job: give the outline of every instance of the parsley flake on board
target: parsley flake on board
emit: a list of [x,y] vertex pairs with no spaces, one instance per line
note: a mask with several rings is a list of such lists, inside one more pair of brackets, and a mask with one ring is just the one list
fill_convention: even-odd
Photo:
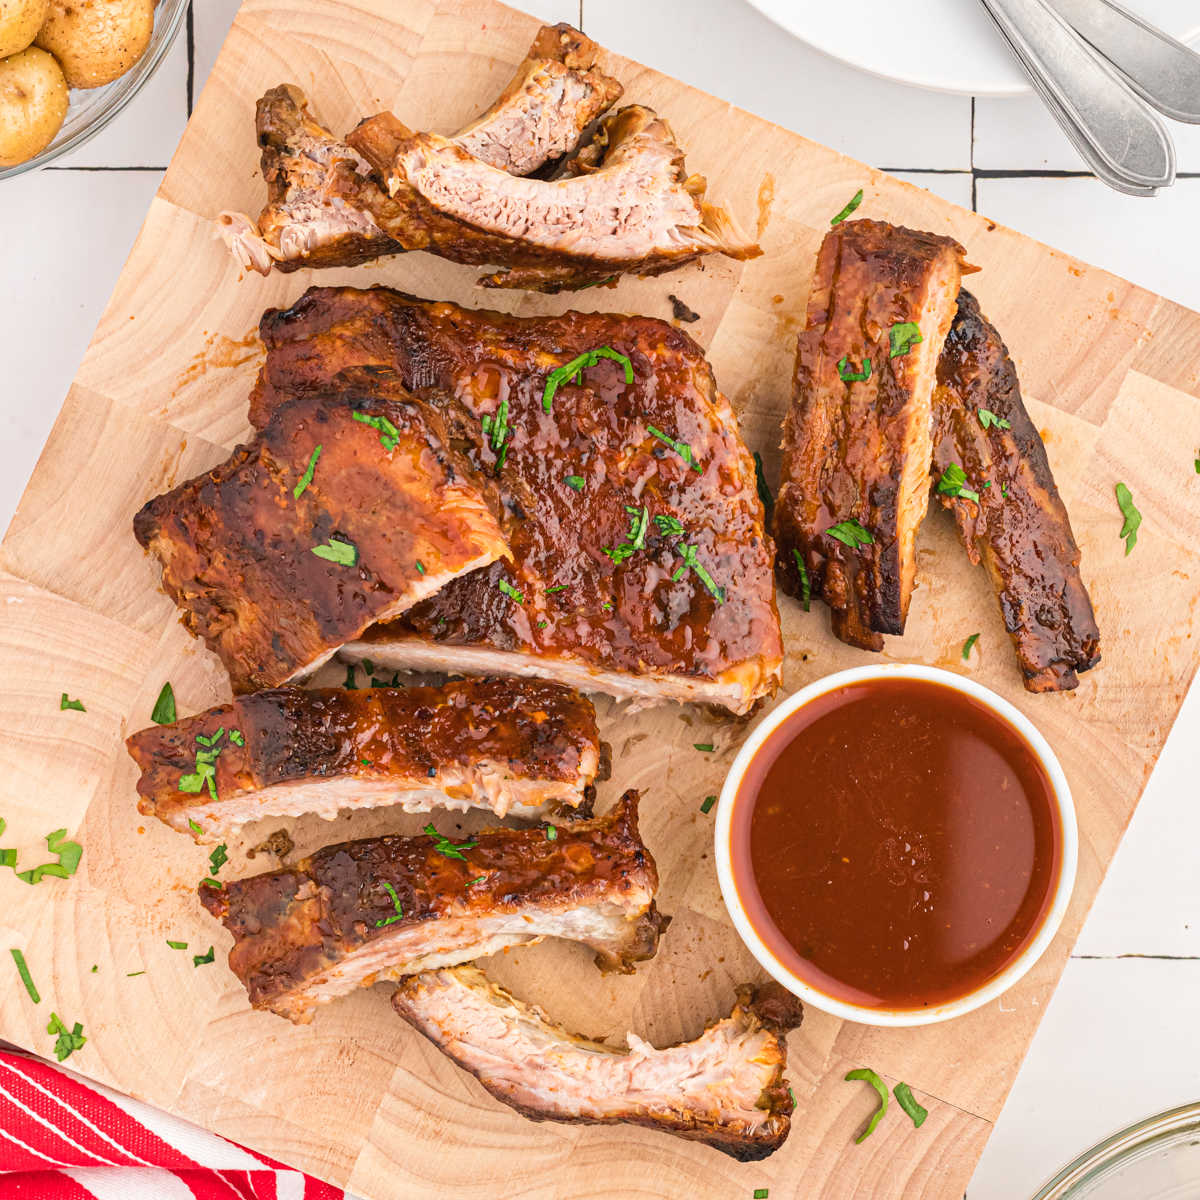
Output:
[[375,922],[375,928],[383,927],[401,920],[404,914],[400,900],[394,888],[390,882],[382,881],[383,888],[388,892],[392,902],[394,910],[393,914]]
[[440,834],[433,824],[429,823],[422,829],[426,834],[435,839],[434,851],[446,857],[466,861],[465,856],[461,851],[470,849],[478,845],[477,841],[470,840],[456,844],[444,836]]
[[709,813],[714,806],[717,800],[717,795],[708,795],[704,800],[700,806],[700,812],[704,814]]
[[845,1081],[863,1080],[874,1088],[880,1099],[879,1105],[862,1132],[855,1140],[856,1144],[860,1144],[873,1132],[888,1108],[888,1089],[878,1074],[870,1068],[860,1068],[849,1071],[844,1077]]
[[706,753],[710,753],[714,751],[715,747],[714,743],[694,743],[693,746],[695,750]]
[[354,544],[337,538],[330,537],[327,543],[311,548],[311,553],[324,560],[346,566],[355,566],[358,561],[358,550]]
[[60,702],[60,711],[71,710],[86,712],[86,708],[81,700],[69,698],[68,693],[62,692]]
[[969,636],[965,641],[962,648],[962,658],[964,661],[969,659],[971,652],[981,635],[977,632]]
[[32,1002],[36,1004],[40,1003],[40,996],[34,983],[22,951],[13,947],[10,952],[13,958],[21,980]]
[[696,460],[693,451],[689,444],[677,439],[672,438],[667,434],[652,425],[647,425],[647,431],[650,435],[668,446],[691,468],[701,474],[703,470]]
[[209,854],[210,864],[210,873],[212,877],[216,876],[221,868],[228,861],[227,846],[225,843],[221,843]]
[[824,532],[853,549],[857,549],[863,546],[873,544],[873,538],[870,532],[856,520],[848,519],[832,526]]
[[203,832],[202,826],[192,818],[188,818],[188,826],[192,833],[198,836],[202,834]]
[[167,681],[163,686],[154,705],[151,715],[152,722],[160,725],[173,724],[177,719],[175,699],[171,683]]
[[200,886],[208,885],[217,889],[223,889],[223,884],[217,879],[210,876],[203,879]]
[[774,506],[774,499],[766,480],[761,455],[756,450],[753,454],[753,460],[755,465],[756,485],[757,492],[764,508],[765,524],[770,527]]
[[754,1189],[752,1196],[753,1196],[753,1200],[768,1200],[769,1194],[769,1188],[764,1187]]
[[168,939],[166,943],[169,948],[176,950],[186,950],[188,947],[188,943],[183,941],[176,941]]
[[293,489],[294,499],[299,499],[312,483],[317,463],[323,449],[322,445],[318,444],[313,451],[309,459],[306,467],[298,482]]
[[348,662],[346,670],[346,678],[342,687],[347,690],[358,690],[358,686],[356,680],[356,665]]
[[88,1039],[83,1036],[83,1027],[81,1023],[75,1023],[72,1029],[68,1030],[62,1020],[57,1014],[52,1012],[50,1021],[46,1030],[48,1034],[57,1034],[55,1046],[55,1054],[57,1061],[63,1062],[74,1052],[81,1049]]
[[400,435],[399,431],[387,417],[381,416],[375,416],[355,410],[351,415],[353,419],[378,431],[380,444],[390,454],[398,444]]
[[517,588],[504,579],[500,579],[497,585],[502,594],[507,596],[519,604],[524,604],[524,597],[522,592]]
[[802,608],[807,612],[811,611],[811,585],[809,575],[801,553],[798,549],[793,548],[792,554],[800,579]]
[[622,364],[626,385],[631,384],[635,378],[631,360],[626,356],[606,345],[583,353],[550,373],[545,384],[542,403],[545,413],[551,412],[554,397],[559,387],[582,375],[583,371],[594,366],[603,358],[608,358]]
[[910,1087],[907,1083],[901,1082],[892,1090],[900,1107],[911,1119],[915,1127],[919,1128],[928,1116],[928,1112],[914,1097]]
[[862,382],[870,379],[872,371],[871,361],[870,357],[864,357],[860,370],[854,371],[848,357],[844,356],[836,363],[840,379],[844,382]]
[[[14,848],[0,848],[0,867],[7,867],[15,869],[17,861],[17,850]],[[5,819],[0,818],[0,835],[3,835],[6,825]]]
[[889,336],[890,344],[890,360],[908,354],[914,346],[924,341],[918,325],[914,322],[904,322],[895,324],[891,327]]
[[1124,483],[1118,482],[1115,486],[1115,492],[1118,505],[1121,512],[1124,517],[1124,522],[1118,536],[1126,541],[1126,557],[1130,554],[1137,543],[1138,531],[1142,522],[1142,515],[1133,503],[1130,490]]
[[[82,846],[77,842],[66,840],[67,829],[63,828],[55,831],[45,837],[49,852],[56,855],[58,862],[43,864],[28,870],[15,872],[17,878],[31,885],[39,883],[43,877],[68,878],[74,874],[78,868],[82,855]],[[15,850],[11,864],[15,870]]]
[[963,469],[958,463],[950,463],[943,472],[937,484],[937,490],[940,494],[968,499],[978,503],[980,499],[979,493],[966,486],[967,478]]
[[1004,430],[1011,429],[1011,422],[986,409],[980,408],[977,412],[978,419],[981,426],[985,431],[993,427]]
[[195,969],[202,965],[211,964],[215,958],[215,947],[211,945],[205,955],[193,955],[193,963]]
[[847,204],[830,222],[831,227],[836,226],[846,220],[850,215],[854,213],[861,204],[864,197],[864,191],[860,189],[855,195]]

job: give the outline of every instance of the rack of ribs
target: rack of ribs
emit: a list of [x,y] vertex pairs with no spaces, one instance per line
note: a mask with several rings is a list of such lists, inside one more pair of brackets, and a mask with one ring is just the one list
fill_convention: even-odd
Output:
[[[363,385],[363,370],[388,369],[443,414],[473,467],[498,484],[511,560],[471,574],[345,651],[391,668],[541,675],[587,690],[647,700],[698,701],[743,714],[778,685],[782,653],[769,540],[750,456],[700,347],[680,329],[651,318],[571,312],[559,317],[520,318],[415,299],[389,289],[313,288],[288,310],[268,310],[259,327],[268,355],[251,401],[251,421],[261,426],[287,397],[350,378]],[[604,357],[563,380],[546,404],[550,374],[599,347],[628,358],[631,383],[621,362]]]
[[638,793],[631,790],[602,818],[559,826],[485,829],[457,847],[441,838],[386,836],[327,846],[294,866],[217,886],[206,882],[199,889],[201,902],[235,937],[228,964],[247,989],[253,1007],[273,1011],[297,1023],[309,1023],[316,1007],[359,986],[477,959],[508,947],[555,937],[581,942],[594,951],[598,967],[631,972],[635,963],[653,956],[664,921],[653,902],[658,882],[655,864],[638,833]]
[[181,610],[181,623],[220,657],[238,694],[303,678],[375,621],[397,616],[459,575],[494,562],[508,550],[485,490],[448,446],[437,411],[417,405],[402,389],[380,387],[368,392],[305,396],[280,407],[250,442],[235,449],[228,461],[148,502],[133,520],[135,536],[162,564],[162,586]]
[[705,179],[685,174],[684,153],[666,122],[649,109],[635,104],[604,118],[590,151],[569,164],[563,176],[549,180],[514,176],[468,153],[456,140],[409,129],[388,112],[363,121],[346,139],[383,182],[392,206],[378,217],[381,229],[406,249],[429,251],[456,262],[503,267],[480,281],[484,286],[549,291],[588,286],[623,273],[653,276],[714,252],[740,261],[760,255],[761,249],[741,232],[726,211],[705,201]]
[[1035,693],[1074,689],[1078,683],[1077,673],[1089,670],[1100,661],[1099,636],[1088,591],[1080,575],[1080,553],[1050,468],[1043,442],[1023,403],[1016,369],[998,332],[984,317],[975,298],[965,290],[959,295],[957,312],[938,365],[934,409],[934,481],[953,465],[963,469],[969,494],[934,493],[953,512],[962,542],[973,564],[983,563],[994,583],[1006,629],[1011,636],[1026,689]]
[[[269,200],[256,222],[242,213],[221,213],[220,232],[243,267],[261,272],[353,265],[407,249],[380,227],[401,215],[398,206],[391,202],[360,155],[312,116],[305,95],[296,85],[284,84],[269,90],[257,103],[255,123]],[[621,85],[594,67],[599,47],[570,25],[542,26],[514,76],[493,105],[450,140],[480,161],[517,176],[530,173],[575,149],[586,127],[621,97]]]
[[954,315],[966,253],[953,239],[861,219],[841,224],[826,236],[820,250],[805,330],[798,337],[792,404],[785,421],[783,473],[774,515],[780,585],[794,597],[821,597],[832,611],[833,632],[844,642],[869,650],[882,650],[882,634],[902,634],[916,574],[915,536],[927,509],[932,451],[932,400],[938,359]]
[[[595,712],[590,702],[568,688],[542,681],[471,679],[439,687],[301,688],[280,688],[244,696],[169,725],[154,725],[130,736],[125,744],[140,769],[138,810],[202,841],[215,841],[251,821],[312,813],[331,820],[341,811],[397,805],[408,811],[488,809],[498,816],[536,817],[575,809],[591,799],[602,759]],[[211,762],[212,772],[197,773],[198,747]]]
[[695,1040],[659,1050],[629,1033],[629,1049],[617,1049],[567,1031],[552,1023],[541,1009],[518,1000],[471,965],[423,972],[401,981],[392,1001],[397,1012],[483,1085],[491,1095],[531,1119],[587,1123],[632,1123],[702,1142],[745,1162],[763,1159],[778,1149],[788,1136],[793,1104],[786,1081],[786,1033],[801,1024],[801,1003],[776,983],[739,988],[732,1015],[712,1024]]

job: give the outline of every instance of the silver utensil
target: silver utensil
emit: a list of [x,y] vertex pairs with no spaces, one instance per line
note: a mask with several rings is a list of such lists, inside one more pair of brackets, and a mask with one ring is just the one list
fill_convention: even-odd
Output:
[[1200,55],[1112,0],[1049,0],[1050,5],[1099,53],[1118,69],[1137,93],[1169,117],[1182,122],[1200,123]]
[[980,0],[1022,64],[1039,94],[1079,153],[1101,180],[1120,192],[1147,197],[1175,182],[1175,149],[1166,128],[1153,111],[1059,14],[1041,0]]

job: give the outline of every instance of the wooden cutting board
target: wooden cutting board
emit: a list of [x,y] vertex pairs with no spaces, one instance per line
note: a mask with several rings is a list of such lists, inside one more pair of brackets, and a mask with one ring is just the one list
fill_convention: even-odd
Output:
[[[88,1041],[69,1066],[369,1197],[747,1197],[760,1186],[781,1197],[956,1197],[961,1195],[1197,666],[1200,483],[1191,464],[1200,439],[1200,316],[627,60],[608,59],[627,95],[666,114],[715,196],[760,234],[766,256],[745,266],[715,258],[664,277],[559,298],[476,290],[475,271],[417,253],[346,271],[240,278],[212,229],[220,209],[259,210],[263,197],[252,123],[255,97],[281,80],[299,83],[335,131],[387,106],[413,127],[450,131],[487,104],[522,57],[538,22],[487,0],[248,0],[235,22],[0,551],[0,813],[25,866],[45,859],[42,837],[65,825],[85,846],[78,874],[31,887],[0,871],[0,950],[23,948],[44,1000],[34,1007],[12,973],[0,991],[0,1036],[46,1055],[49,1011],[83,1022]],[[594,307],[671,317],[670,292],[702,315],[692,326],[773,479],[793,351],[818,245],[831,217],[862,187],[862,214],[956,236],[983,269],[970,283],[1011,347],[1075,526],[1104,639],[1104,661],[1072,695],[1026,696],[983,571],[969,568],[944,514],[932,513],[921,536],[921,582],[905,639],[889,641],[887,657],[963,670],[1017,703],[1051,739],[1074,788],[1083,841],[1075,902],[1051,951],[1012,993],[964,1019],[923,1030],[882,1030],[842,1023],[813,1010],[789,1044],[798,1112],[788,1145],[764,1164],[740,1165],[710,1149],[646,1130],[529,1123],[500,1105],[391,1013],[386,985],[327,1007],[308,1029],[251,1010],[223,960],[231,939],[195,903],[206,852],[135,811],[135,772],[120,739],[146,723],[163,680],[173,681],[182,715],[227,698],[228,686],[214,659],[183,632],[129,526],[146,498],[220,461],[247,432],[246,397],[262,354],[253,332],[264,307],[292,303],[309,283],[391,284],[421,295],[533,314]],[[616,761],[602,804],[630,785],[644,788],[643,832],[661,867],[661,907],[675,918],[657,958],[630,977],[601,978],[580,948],[548,944],[501,957],[494,976],[575,1029],[620,1038],[628,1029],[661,1045],[692,1036],[730,1009],[735,984],[760,975],[723,915],[701,800],[716,791],[747,726],[676,708],[629,716],[604,702],[600,717]],[[806,615],[785,598],[786,692],[866,658],[831,639],[824,609]],[[931,1116],[918,1131],[895,1108],[867,1143],[852,1140],[875,1102],[868,1088],[841,1082],[847,1069],[864,1065],[911,1084]],[[371,814],[293,826],[299,850],[398,824]],[[1126,559],[1112,485],[1127,481],[1145,518],[1136,552]],[[232,846],[226,877],[274,865],[243,854],[274,822]],[[85,701],[86,712],[58,710],[62,691]],[[982,636],[968,664],[959,648],[977,630]],[[211,943],[216,963],[192,967]]]

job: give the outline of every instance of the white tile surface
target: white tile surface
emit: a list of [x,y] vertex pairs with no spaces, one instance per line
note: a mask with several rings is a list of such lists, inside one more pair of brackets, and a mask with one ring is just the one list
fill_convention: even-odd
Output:
[[835,61],[793,39],[741,0],[584,0],[584,32],[606,46],[873,165],[892,168],[914,167],[964,169],[970,166],[970,100],[923,92],[869,76]]
[[[1189,698],[1076,949],[1072,960],[968,1193],[969,1200],[1019,1200],[1076,1152],[1123,1123],[1200,1095],[1200,869],[1200,810],[1195,781],[1200,761],[1200,689]],[[791,40],[740,0],[584,0],[585,31],[611,47],[871,163],[892,168],[902,177],[966,207],[972,201],[970,101],[913,91],[854,72]],[[5,239],[0,294],[0,355],[7,368],[0,394],[0,529],[7,523],[158,182],[158,172],[56,171],[0,184],[0,230],[7,232],[33,211],[54,237]],[[1200,180],[1187,180],[1153,202],[1120,197],[1088,179],[984,179],[977,181],[978,208],[999,220],[1200,309]],[[164,165],[181,130],[186,101],[187,46],[182,34],[169,61],[113,127],[80,152],[75,162],[103,166]],[[1034,101],[981,101],[976,107],[974,165],[985,170],[1075,170],[1072,152]],[[194,79],[198,96],[238,6],[236,0],[194,0]],[[527,0],[519,5],[545,20],[578,20],[578,0]],[[1200,172],[1200,131],[1176,129],[1183,168]]]
[[1200,308],[1200,179],[1184,179],[1152,198],[1137,198],[1116,193],[1091,177],[1062,179],[1012,178],[977,180],[977,209],[991,218],[1193,308]]

